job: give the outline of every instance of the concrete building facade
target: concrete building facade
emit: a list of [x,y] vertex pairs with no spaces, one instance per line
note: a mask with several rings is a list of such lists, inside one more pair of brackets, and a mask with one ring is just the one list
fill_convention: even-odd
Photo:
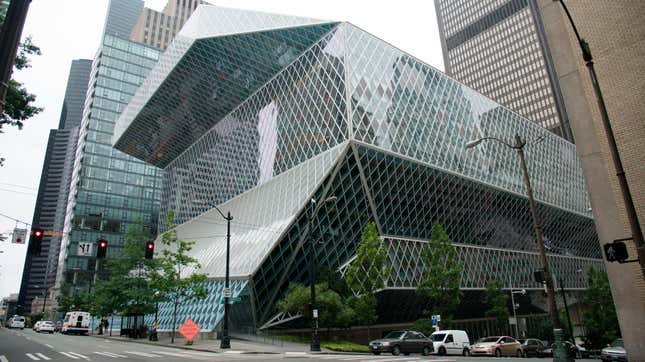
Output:
[[[638,216],[642,227],[645,216],[645,156],[642,144],[645,137],[645,75],[645,24],[642,20],[645,16],[645,3],[637,0],[615,1],[597,1],[567,0],[566,4],[581,36],[588,41],[594,58],[595,67]],[[600,113],[589,75],[571,25],[559,2],[540,0],[538,4],[565,102],[577,143],[599,237],[602,244],[631,236],[623,201],[619,188],[615,170],[609,153],[606,135],[602,126]],[[645,340],[641,331],[645,323],[645,282],[638,263],[623,264],[605,263],[609,278],[622,334],[630,361],[645,361]],[[627,242],[631,259],[637,257],[633,242]]]
[[138,42],[154,47],[165,50],[174,37],[191,15],[198,5],[205,3],[203,0],[169,0],[164,8],[161,12],[146,7],[141,13],[136,23],[133,27],[130,36],[130,40]]

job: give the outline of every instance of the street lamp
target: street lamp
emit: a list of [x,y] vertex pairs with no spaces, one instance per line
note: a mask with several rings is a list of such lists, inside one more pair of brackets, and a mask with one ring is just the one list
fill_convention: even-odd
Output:
[[561,324],[559,319],[555,301],[554,289],[552,276],[549,267],[546,256],[544,243],[542,233],[542,229],[535,202],[527,169],[524,153],[524,148],[527,143],[516,134],[514,144],[510,144],[505,141],[495,137],[484,137],[467,143],[466,148],[473,148],[485,140],[490,140],[495,141],[517,151],[520,159],[521,168],[527,192],[538,248],[541,267],[544,273],[547,291],[547,302],[551,319],[553,323],[554,329],[561,329]]
[[225,349],[231,348],[229,332],[229,308],[230,310],[229,301],[231,296],[229,275],[230,265],[230,224],[233,219],[229,210],[226,215],[215,205],[209,205],[217,210],[220,215],[227,221],[226,262],[225,286],[224,293],[224,321],[220,348]]
[[571,16],[566,6],[562,0],[554,0],[560,2],[570,22],[580,46],[583,58],[588,69],[591,80],[601,115],[602,122],[605,132],[610,152],[618,180],[625,208],[632,235],[636,248],[642,275],[645,279],[645,243],[641,227],[638,218],[620,156],[613,131],[594,67],[593,59],[589,45],[585,39],[581,38]]
[[513,316],[515,320],[515,326],[516,338],[520,338],[518,327],[518,323],[516,313],[516,306],[514,298],[514,294],[519,294],[523,295],[527,294],[525,289],[518,290],[514,290],[511,286],[511,295],[513,312]]
[[[316,282],[315,243],[315,237],[309,237],[310,246],[310,259],[309,264],[310,270],[309,274],[310,278],[311,308],[312,314],[312,334],[310,347],[310,351],[318,352],[321,350],[318,335],[318,311],[316,307],[315,280]],[[307,228],[305,237],[308,237],[312,226],[312,222],[317,215],[319,210],[322,205],[316,206],[318,202],[312,198],[309,204],[311,211],[306,213],[307,219]],[[323,201],[322,204],[334,203],[338,200],[336,196],[330,196]]]

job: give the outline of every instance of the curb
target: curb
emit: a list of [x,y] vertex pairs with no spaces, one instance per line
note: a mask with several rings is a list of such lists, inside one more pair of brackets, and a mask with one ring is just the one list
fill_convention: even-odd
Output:
[[156,346],[161,347],[166,347],[178,349],[195,351],[206,352],[221,354],[280,354],[279,352],[275,352],[249,351],[225,351],[208,349],[204,348],[184,346],[180,345],[168,344],[160,344],[150,341],[145,340],[125,339],[119,339],[107,337],[100,335],[88,335],[91,337],[99,339],[103,339],[107,341],[118,341],[123,342],[143,344]]

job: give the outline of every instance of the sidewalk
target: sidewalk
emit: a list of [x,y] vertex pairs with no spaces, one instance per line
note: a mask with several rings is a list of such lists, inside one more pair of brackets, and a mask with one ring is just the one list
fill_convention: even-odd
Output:
[[[90,336],[91,337],[114,341],[127,342],[146,344],[190,350],[224,353],[255,354],[283,354],[289,352],[302,352],[309,351],[309,345],[300,343],[278,341],[278,345],[238,339],[231,339],[231,349],[220,349],[220,340],[202,339],[195,339],[192,345],[186,345],[186,341],[178,332],[173,345],[169,336],[159,336],[158,341],[150,341],[147,339],[134,339],[121,336],[118,336],[118,332],[114,333],[110,338],[109,334],[99,335],[95,334]],[[322,353],[331,352],[323,349]]]

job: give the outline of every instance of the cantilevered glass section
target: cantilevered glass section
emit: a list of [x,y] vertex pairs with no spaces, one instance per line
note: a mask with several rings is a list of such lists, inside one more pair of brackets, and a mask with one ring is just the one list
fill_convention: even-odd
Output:
[[[275,315],[275,306],[291,282],[307,282],[308,261],[314,259],[321,268],[344,270],[354,256],[364,225],[374,220],[385,241],[392,270],[382,302],[398,292],[415,289],[420,275],[419,249],[430,238],[432,225],[437,222],[445,227],[465,264],[461,285],[466,290],[484,289],[490,276],[504,276],[506,285],[540,291],[531,274],[539,263],[530,213],[516,153],[491,142],[467,151],[467,142],[487,135],[512,140],[515,134],[533,142],[525,150],[543,224],[546,246],[554,271],[563,276],[573,270],[603,267],[579,161],[575,154],[575,146],[446,76],[441,72],[348,23],[325,22],[209,7],[194,14],[184,36],[191,42],[178,42],[169,49],[119,120],[120,131],[114,140],[117,148],[164,169],[161,211],[174,210],[180,224],[176,229],[180,237],[197,242],[194,251],[209,279],[210,301],[218,301],[225,264],[225,222],[211,206],[215,205],[233,215],[231,273],[242,302],[235,307],[235,327],[261,326]],[[186,317],[198,314],[208,328],[216,328],[221,319],[221,304],[188,303],[182,307]],[[308,229],[307,211],[311,201],[334,195],[338,199],[334,212],[318,214]],[[387,321],[415,319],[415,308],[382,317]],[[570,280],[572,288],[586,288],[585,279]],[[317,241],[316,248],[309,248],[305,230]]]

